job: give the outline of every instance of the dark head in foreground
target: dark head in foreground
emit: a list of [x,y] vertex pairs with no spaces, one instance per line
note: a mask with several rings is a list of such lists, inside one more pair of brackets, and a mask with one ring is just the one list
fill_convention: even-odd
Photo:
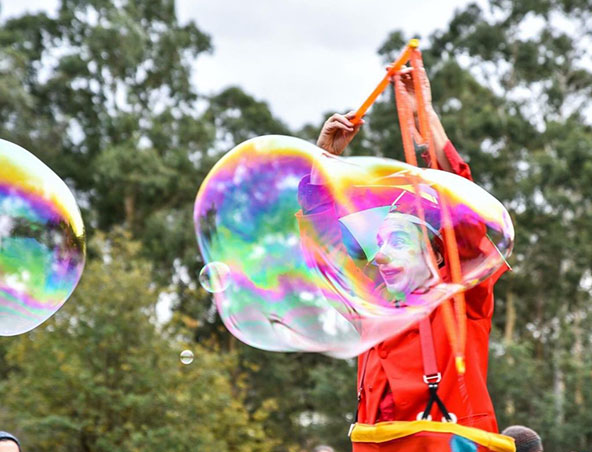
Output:
[[518,425],[507,427],[501,434],[514,438],[516,446],[516,452],[543,452],[542,442],[540,436],[533,430],[527,427]]

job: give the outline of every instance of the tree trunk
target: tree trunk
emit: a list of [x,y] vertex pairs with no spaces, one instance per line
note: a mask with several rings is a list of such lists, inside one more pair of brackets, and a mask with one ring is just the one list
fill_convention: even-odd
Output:
[[516,320],[516,311],[514,301],[514,296],[512,292],[508,291],[507,295],[506,306],[506,319],[504,337],[504,342],[506,346],[511,344],[514,333],[515,326]]
[[575,380],[574,401],[576,405],[576,409],[579,411],[586,408],[582,406],[584,405],[583,385],[583,369],[582,369],[584,360],[583,353],[582,330],[580,323],[582,315],[579,311],[575,313],[573,331],[574,337],[574,343],[572,348],[573,364],[575,367]]
[[134,218],[135,214],[135,193],[127,193],[124,199],[125,222],[129,230],[133,229]]
[[554,353],[553,382],[554,406],[557,418],[555,423],[558,425],[564,425],[564,414],[565,380],[560,361],[560,352],[556,351]]

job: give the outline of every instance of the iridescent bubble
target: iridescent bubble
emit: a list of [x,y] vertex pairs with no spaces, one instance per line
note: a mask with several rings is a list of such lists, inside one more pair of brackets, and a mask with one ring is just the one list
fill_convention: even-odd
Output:
[[203,267],[199,275],[199,280],[202,287],[209,292],[214,293],[222,292],[227,288],[230,282],[230,270],[228,266],[222,262],[212,262]]
[[24,333],[36,327],[56,312],[70,296],[78,283],[84,266],[85,256],[85,238],[84,227],[78,207],[72,194],[66,185],[54,172],[28,151],[7,141],[0,140],[0,335],[8,336]]
[[183,350],[180,354],[180,360],[183,364],[187,365],[192,363],[194,359],[194,355],[192,351],[190,350]]
[[[417,168],[390,159],[370,157],[337,157],[329,155],[310,143],[292,137],[266,136],[247,141],[226,154],[213,168],[200,188],[195,203],[194,218],[198,243],[205,263],[224,262],[228,268],[228,288],[214,294],[216,306],[225,325],[233,335],[250,345],[267,350],[320,352],[339,357],[352,357],[404,329],[427,315],[444,300],[485,280],[503,266],[512,249],[514,232],[508,213],[498,201],[478,186],[459,176],[441,171]],[[443,226],[448,219],[458,243],[462,281],[452,284],[448,275],[448,257],[443,241]]]

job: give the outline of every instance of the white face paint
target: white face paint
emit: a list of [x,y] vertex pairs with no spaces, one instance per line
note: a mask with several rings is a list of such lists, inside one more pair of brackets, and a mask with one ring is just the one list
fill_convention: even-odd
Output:
[[395,212],[387,215],[378,230],[377,239],[379,250],[373,261],[377,266],[389,293],[403,298],[425,284],[431,276],[430,269],[425,258],[425,248],[420,228],[402,215]]

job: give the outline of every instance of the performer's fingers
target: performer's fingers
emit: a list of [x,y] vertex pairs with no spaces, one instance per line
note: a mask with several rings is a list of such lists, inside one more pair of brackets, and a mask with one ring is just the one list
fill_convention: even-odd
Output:
[[[350,122],[356,117],[356,111],[352,110],[350,111],[344,115]],[[360,126],[364,124],[366,122],[365,121],[362,116],[362,118],[360,118],[360,121],[355,124],[354,127],[356,130],[360,128]]]
[[339,123],[335,123],[334,126],[334,130],[339,129],[347,132],[351,132],[354,130],[354,126],[349,126],[345,124]]
[[350,132],[354,130],[354,126],[345,124],[336,120],[330,120],[332,121],[326,123],[325,127],[323,128],[325,133],[330,133],[330,134],[334,133],[339,130]]
[[[349,120],[346,116],[342,115],[335,114],[330,118],[331,120],[331,125],[335,125],[344,126],[352,131],[354,126]],[[339,127],[342,128],[344,127]]]

